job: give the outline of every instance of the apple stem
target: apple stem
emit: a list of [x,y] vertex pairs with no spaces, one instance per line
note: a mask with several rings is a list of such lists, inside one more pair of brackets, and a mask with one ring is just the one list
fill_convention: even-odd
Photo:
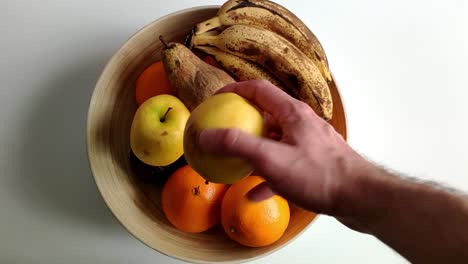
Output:
[[165,122],[166,117],[168,113],[172,108],[173,107],[169,107],[167,111],[165,113],[160,119],[161,122]]
[[166,47],[167,49],[168,45],[163,38],[162,34],[161,36],[160,34],[159,39],[163,44],[165,48]]

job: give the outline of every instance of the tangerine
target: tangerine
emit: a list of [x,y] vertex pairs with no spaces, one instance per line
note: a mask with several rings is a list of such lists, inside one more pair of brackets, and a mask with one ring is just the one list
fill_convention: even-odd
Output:
[[136,83],[135,97],[138,105],[140,105],[148,99],[154,96],[162,94],[170,94],[174,96],[175,92],[171,86],[162,61],[157,61],[145,69],[139,76]]
[[287,200],[278,195],[274,195],[267,199],[260,201],[252,201],[247,196],[248,192],[266,180],[258,176],[248,176],[230,187],[223,198],[221,210],[221,222],[224,230],[230,238],[245,246],[254,247],[260,247],[269,245],[280,239],[289,224],[290,214],[290,210]]
[[220,222],[220,210],[222,199],[228,187],[227,185],[208,182],[203,178],[188,165],[185,165],[177,170],[169,177],[162,190],[162,195],[161,199],[163,212],[170,223],[180,230],[185,232],[194,233],[204,232]]

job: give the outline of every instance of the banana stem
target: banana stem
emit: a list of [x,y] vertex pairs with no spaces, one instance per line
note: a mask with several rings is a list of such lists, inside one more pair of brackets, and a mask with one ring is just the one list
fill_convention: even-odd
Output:
[[195,34],[195,35],[199,35],[209,31],[215,28],[222,26],[222,24],[220,18],[217,16],[200,23],[196,25]]
[[217,40],[217,36],[201,35],[197,35],[193,36],[193,46],[200,46],[205,45],[210,46],[214,46]]

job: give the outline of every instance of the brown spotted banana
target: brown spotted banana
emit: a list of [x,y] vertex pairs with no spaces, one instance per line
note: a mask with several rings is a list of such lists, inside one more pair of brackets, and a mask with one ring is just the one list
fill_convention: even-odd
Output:
[[228,0],[218,11],[217,16],[196,25],[194,35],[201,35],[211,30],[222,26],[241,25],[250,25],[266,29],[279,34],[299,48],[303,52],[315,63],[326,80],[330,82],[332,78],[329,68],[327,58],[323,48],[320,42],[307,26],[296,16],[286,8],[273,2],[264,0]]
[[207,46],[197,46],[196,49],[200,50],[205,53],[212,56],[219,65],[236,79],[239,81],[256,80],[267,80],[279,88],[287,92],[288,92],[283,84],[276,77],[261,66],[253,62],[246,59],[223,51],[215,47]]
[[199,46],[214,46],[224,51],[244,58],[257,63],[266,68],[287,86],[291,91],[293,96],[308,104],[315,112],[326,120],[332,119],[333,106],[331,94],[327,83],[317,67],[310,58],[309,58],[294,45],[286,39],[271,31],[256,27],[243,25],[234,25],[227,28],[218,35],[214,36],[198,35],[193,36],[192,42],[195,48]]

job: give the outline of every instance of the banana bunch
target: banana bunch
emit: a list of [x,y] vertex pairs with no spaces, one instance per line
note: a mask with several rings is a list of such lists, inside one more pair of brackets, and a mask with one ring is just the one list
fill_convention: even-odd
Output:
[[200,50],[206,54],[211,55],[220,66],[227,71],[232,75],[239,81],[256,80],[262,79],[267,80],[279,88],[287,92],[289,92],[279,80],[273,75],[266,70],[261,66],[253,62],[238,56],[225,52],[220,49],[214,47],[208,46],[197,46],[197,49]]
[[197,24],[188,38],[188,46],[199,50],[214,57],[218,64],[239,80],[264,79],[268,80],[293,96],[306,103],[318,114],[326,120],[332,119],[333,106],[332,99],[328,85],[332,80],[325,53],[319,41],[303,22],[287,9],[275,3],[265,0],[228,0],[219,10],[216,17]]

